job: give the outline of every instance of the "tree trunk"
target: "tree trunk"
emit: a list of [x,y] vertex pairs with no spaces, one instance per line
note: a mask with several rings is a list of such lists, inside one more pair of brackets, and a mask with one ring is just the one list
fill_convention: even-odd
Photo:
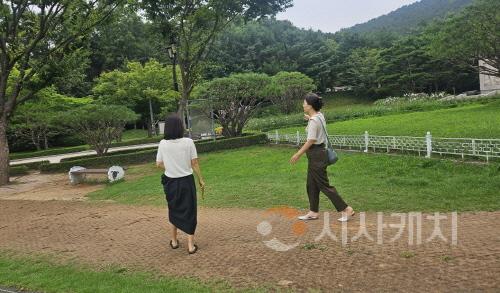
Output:
[[145,120],[148,122],[146,122],[147,124],[148,138],[151,138],[152,136],[152,129],[151,125],[152,126],[150,121],[149,120]]
[[179,105],[177,113],[178,115],[181,119],[183,123],[184,129],[188,130],[187,129],[186,121],[185,119],[185,115],[187,104],[187,93],[183,92],[182,95]]
[[9,163],[10,165],[9,156],[9,149],[7,137],[7,121],[5,115],[0,119],[0,186],[5,185],[9,183]]
[[32,142],[36,148],[38,152],[39,151],[41,150],[41,149],[40,145],[39,140],[35,133],[35,130],[32,129],[30,130]]
[[193,82],[189,77],[190,73],[189,66],[188,64],[184,64],[180,63],[181,75],[182,89],[181,94],[181,98],[179,102],[179,106],[177,112],[183,123],[184,128],[187,130],[186,115],[185,117],[189,98],[194,85],[193,86]]
[[48,150],[49,149],[48,140],[47,134],[44,134],[44,144],[45,150]]
[[106,147],[104,145],[101,141],[97,141],[93,146],[93,147],[96,152],[97,156],[102,156],[104,155],[106,151]]

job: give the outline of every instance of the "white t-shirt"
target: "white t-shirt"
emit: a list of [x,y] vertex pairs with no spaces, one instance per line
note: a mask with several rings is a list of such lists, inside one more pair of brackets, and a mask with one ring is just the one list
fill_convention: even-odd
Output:
[[307,129],[306,127],[307,136],[307,140],[314,139],[316,140],[315,144],[319,144],[326,143],[326,136],[325,131],[322,125],[322,123],[326,126],[326,122],[324,117],[322,113],[318,112],[318,113],[309,119]]
[[169,140],[161,140],[158,149],[156,161],[159,162],[163,162],[165,169],[165,175],[170,178],[178,178],[191,175],[193,172],[191,165],[191,160],[198,158],[196,148],[193,140],[189,138],[179,138],[181,139]]

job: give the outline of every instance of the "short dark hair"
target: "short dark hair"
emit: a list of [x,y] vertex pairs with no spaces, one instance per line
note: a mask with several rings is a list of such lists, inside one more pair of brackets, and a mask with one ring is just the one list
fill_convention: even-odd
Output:
[[323,102],[321,97],[314,93],[308,93],[304,98],[306,102],[308,105],[312,106],[315,111],[320,111],[323,106]]
[[164,137],[165,140],[172,140],[182,138],[184,135],[184,127],[181,118],[176,114],[169,114],[165,120]]

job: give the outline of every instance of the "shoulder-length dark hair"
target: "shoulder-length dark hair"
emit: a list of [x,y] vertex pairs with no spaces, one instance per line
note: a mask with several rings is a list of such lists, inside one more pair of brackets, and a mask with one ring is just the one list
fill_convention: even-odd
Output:
[[168,116],[167,117],[165,121],[164,138],[166,140],[172,140],[182,138],[184,135],[184,127],[182,121],[178,115],[176,114],[172,114]]

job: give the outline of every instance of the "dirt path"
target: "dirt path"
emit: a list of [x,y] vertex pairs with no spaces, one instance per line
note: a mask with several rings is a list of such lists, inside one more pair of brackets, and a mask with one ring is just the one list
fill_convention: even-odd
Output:
[[[11,184],[4,186],[0,186],[0,200],[24,200],[45,201],[52,200],[75,201],[82,201],[87,200],[86,195],[94,191],[102,189],[107,181],[107,175],[99,174],[89,174],[86,176],[87,184],[72,185],[69,180],[68,175],[64,173],[52,174],[44,174],[37,171],[29,174],[16,177],[11,177]],[[133,180],[142,176],[141,174],[126,175],[127,180]]]
[[[360,216],[348,224],[346,231],[350,240],[345,246],[326,237],[313,246],[315,237],[321,234],[324,220],[314,221],[302,224],[292,219],[297,211],[284,209],[268,211],[245,209],[200,209],[197,239],[200,250],[196,255],[187,255],[185,236],[180,237],[181,249],[171,250],[168,246],[166,209],[147,207],[126,206],[109,203],[95,203],[72,201],[48,201],[0,200],[0,249],[14,250],[23,253],[54,253],[64,259],[75,259],[98,267],[109,264],[155,271],[169,275],[192,276],[204,279],[222,278],[237,286],[248,286],[266,284],[303,290],[314,288],[330,291],[428,291],[435,292],[500,291],[500,212],[463,213],[458,215],[457,246],[450,244],[452,238],[450,221],[444,221],[441,226],[446,242],[438,238],[424,242],[433,233],[434,221],[422,221],[422,245],[409,245],[408,228],[400,239],[389,243],[398,230],[387,226],[387,233],[383,233],[383,245],[363,237],[355,241],[350,241],[360,228]],[[274,237],[287,244],[298,242],[298,247],[283,252],[275,251],[264,243]],[[365,226],[370,237],[377,238],[377,214],[368,213]],[[341,226],[333,221],[336,214],[331,214],[332,231],[341,239]],[[399,218],[383,214],[383,223],[400,223]]]
[[[86,200],[85,196],[89,193],[103,188],[103,184],[93,184],[71,185],[67,174],[40,174],[38,171],[27,175],[16,177],[12,177],[10,181],[14,183],[4,186],[0,186],[0,200],[33,200],[37,201],[58,200]],[[96,175],[95,179],[99,179]]]

